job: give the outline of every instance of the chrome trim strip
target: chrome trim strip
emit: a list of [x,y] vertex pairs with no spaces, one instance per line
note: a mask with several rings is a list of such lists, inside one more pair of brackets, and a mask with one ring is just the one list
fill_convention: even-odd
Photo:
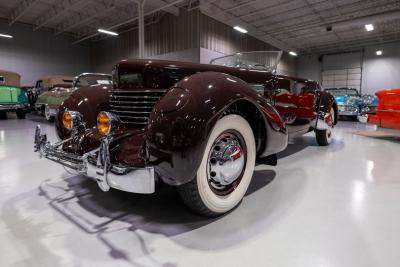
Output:
[[380,109],[376,109],[377,112],[393,112],[397,113],[400,112],[400,110],[390,109],[384,110]]

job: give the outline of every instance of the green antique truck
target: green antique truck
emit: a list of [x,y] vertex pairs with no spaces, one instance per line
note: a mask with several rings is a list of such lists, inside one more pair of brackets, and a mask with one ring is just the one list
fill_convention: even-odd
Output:
[[27,96],[25,91],[20,88],[20,82],[21,76],[17,73],[9,71],[0,70],[0,119],[7,119],[7,112],[16,112],[18,119],[24,119],[28,110],[29,105]]

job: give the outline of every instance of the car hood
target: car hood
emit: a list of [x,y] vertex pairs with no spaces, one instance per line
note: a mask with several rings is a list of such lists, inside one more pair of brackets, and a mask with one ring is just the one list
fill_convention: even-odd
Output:
[[335,96],[335,99],[338,105],[352,105],[356,106],[362,104],[362,99],[360,97],[354,96],[343,95],[339,96]]

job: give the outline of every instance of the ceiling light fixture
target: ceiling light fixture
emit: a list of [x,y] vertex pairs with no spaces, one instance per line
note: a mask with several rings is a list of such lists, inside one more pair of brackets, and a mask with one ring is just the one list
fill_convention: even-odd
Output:
[[9,38],[13,38],[13,36],[6,34],[0,34],[0,37]]
[[242,33],[247,33],[248,31],[246,29],[242,28],[239,26],[234,26],[233,28],[238,31]]
[[297,52],[291,51],[288,53],[293,56],[297,56],[299,54],[295,53]]
[[118,36],[119,34],[115,32],[110,31],[102,29],[98,29],[98,32],[114,36]]
[[366,24],[365,27],[366,30],[369,31],[373,31],[374,29],[374,25],[372,24]]
[[377,50],[376,53],[376,55],[381,56],[383,54],[382,50]]

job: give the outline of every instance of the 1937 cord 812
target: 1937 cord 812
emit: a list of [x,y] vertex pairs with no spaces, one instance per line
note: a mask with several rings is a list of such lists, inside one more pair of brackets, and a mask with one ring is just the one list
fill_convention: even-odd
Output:
[[322,92],[318,84],[312,81],[273,74],[278,60],[271,63],[271,52],[249,52],[235,54],[212,61],[212,65],[156,60],[123,60],[113,70],[113,88],[101,85],[95,90],[83,87],[77,90],[61,105],[56,121],[56,129],[61,141],[52,145],[37,127],[35,138],[35,149],[42,156],[68,167],[97,181],[101,189],[106,191],[112,188],[138,193],[154,193],[156,180],[160,180],[167,184],[176,186],[184,202],[196,212],[209,216],[216,216],[231,210],[240,203],[251,181],[256,160],[276,165],[276,154],[286,148],[289,136],[314,131],[319,145],[327,145],[331,142],[332,129],[337,119],[337,107],[332,95]]

